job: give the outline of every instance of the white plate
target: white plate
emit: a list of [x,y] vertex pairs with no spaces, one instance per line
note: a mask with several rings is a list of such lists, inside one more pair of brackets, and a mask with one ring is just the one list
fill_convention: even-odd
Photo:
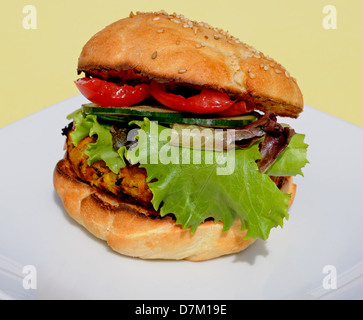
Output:
[[[298,185],[295,201],[290,211],[291,215],[283,229],[274,229],[266,242],[259,241],[242,253],[204,262],[172,261],[147,261],[125,257],[115,253],[103,242],[93,237],[68,216],[53,188],[52,175],[55,164],[63,155],[64,138],[60,130],[68,124],[66,116],[86,101],[82,96],[76,96],[52,106],[1,129],[0,134],[1,159],[0,202],[0,298],[31,299],[238,299],[363,298],[362,237],[363,215],[363,129],[307,106],[299,119],[288,121],[299,132],[304,133],[309,144],[308,157],[310,164],[303,170],[305,176],[294,179]],[[35,266],[36,274],[35,289],[24,289],[23,282],[25,275],[22,266]],[[328,280],[335,274],[331,271],[337,271],[336,289],[328,287],[336,282]],[[328,265],[336,269],[324,269]]]

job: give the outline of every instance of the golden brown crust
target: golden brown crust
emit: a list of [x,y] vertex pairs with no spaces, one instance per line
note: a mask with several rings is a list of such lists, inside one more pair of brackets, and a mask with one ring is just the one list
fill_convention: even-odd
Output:
[[[200,225],[195,233],[191,234],[189,230],[176,225],[174,220],[168,216],[163,218],[157,217],[148,217],[143,214],[141,206],[124,203],[93,188],[77,179],[68,160],[64,159],[59,161],[54,171],[54,187],[61,199],[66,210],[71,217],[86,228],[90,232],[97,237],[106,241],[111,248],[117,252],[125,255],[145,259],[182,259],[197,261],[212,259],[220,256],[239,252],[245,249],[255,241],[254,239],[243,239],[247,231],[241,231],[241,225],[238,219],[229,231],[223,232],[223,226],[221,222],[208,221]],[[283,188],[285,192],[294,192],[292,181],[290,178]]]
[[270,110],[282,116],[298,117],[299,113],[303,110],[303,97],[295,79],[290,76],[284,67],[255,49],[241,42],[226,32],[203,23],[188,20],[180,15],[169,15],[164,12],[156,13],[140,13],[118,21],[106,27],[91,38],[84,47],[79,58],[78,67],[78,72],[86,72],[91,69],[106,70],[126,70],[133,69],[150,78],[159,81],[174,81],[203,86],[225,91],[233,97],[246,100],[258,109],[263,111]]

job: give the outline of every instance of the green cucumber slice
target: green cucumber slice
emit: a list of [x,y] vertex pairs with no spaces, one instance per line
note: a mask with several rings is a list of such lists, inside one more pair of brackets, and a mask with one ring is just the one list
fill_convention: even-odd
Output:
[[82,111],[85,113],[99,115],[106,120],[110,121],[115,120],[113,121],[125,122],[129,120],[146,117],[153,121],[157,121],[161,123],[173,124],[176,123],[194,125],[198,125],[210,127],[238,127],[243,126],[258,119],[253,115],[244,115],[232,117],[209,117],[212,115],[201,115],[182,113],[160,106],[157,107],[144,105],[118,108],[109,107],[105,108],[92,103],[82,105]]
[[82,111],[86,113],[114,115],[131,116],[139,116],[148,117],[155,116],[164,117],[162,116],[170,117],[171,114],[174,117],[182,118],[183,117],[182,113],[160,106],[157,107],[144,105],[139,106],[125,107],[118,107],[120,108],[112,107],[101,107],[93,103],[88,104],[82,104]]

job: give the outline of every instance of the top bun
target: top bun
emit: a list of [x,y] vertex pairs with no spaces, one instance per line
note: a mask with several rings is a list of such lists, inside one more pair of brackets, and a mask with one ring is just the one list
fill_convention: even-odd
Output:
[[92,74],[92,70],[114,70],[118,71],[133,69],[142,75],[160,82],[173,81],[207,87],[224,91],[235,99],[242,99],[253,105],[257,109],[265,112],[270,110],[281,116],[287,116],[296,118],[303,109],[303,97],[295,79],[291,77],[284,67],[269,57],[218,28],[214,28],[206,23],[191,21],[180,15],[175,14],[169,15],[165,11],[153,13],[131,13],[129,17],[118,21],[106,27],[91,38],[84,47],[78,60],[78,72]]

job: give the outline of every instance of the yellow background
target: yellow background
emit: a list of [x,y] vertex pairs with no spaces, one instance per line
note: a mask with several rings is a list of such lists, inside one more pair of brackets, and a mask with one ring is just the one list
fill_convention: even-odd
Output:
[[[181,13],[193,20],[205,21],[214,26],[227,30],[233,35],[275,59],[287,68],[298,81],[306,104],[334,115],[363,127],[363,109],[360,97],[363,89],[360,76],[363,70],[363,0],[225,0],[221,1],[207,0],[147,0],[62,0],[1,0],[0,7],[0,79],[1,101],[0,127],[4,126],[55,103],[78,94],[77,90],[73,82],[77,77],[76,68],[78,56],[84,43],[95,33],[105,26],[116,20],[128,16],[130,11],[156,11],[163,9],[169,12]],[[324,18],[323,7],[330,4],[337,7],[337,30],[324,30],[322,23]],[[23,20],[26,15],[22,12],[25,5],[33,5],[37,10],[37,30],[27,30],[23,28]]]

